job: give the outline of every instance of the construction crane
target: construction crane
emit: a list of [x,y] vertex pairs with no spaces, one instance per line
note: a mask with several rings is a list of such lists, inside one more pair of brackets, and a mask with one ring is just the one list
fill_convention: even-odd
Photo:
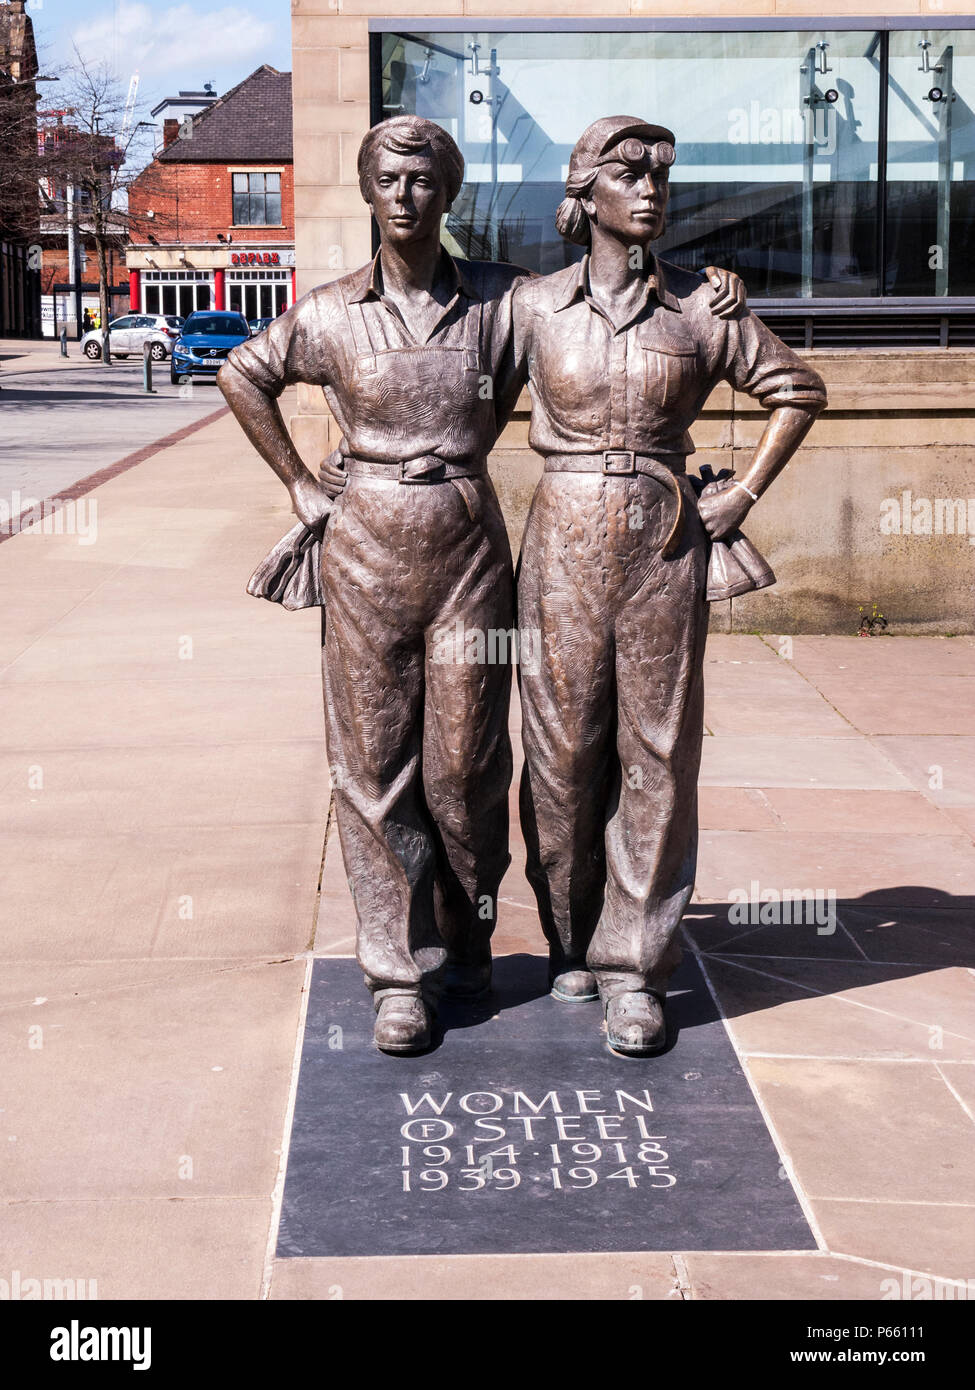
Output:
[[119,143],[124,145],[125,139],[130,129],[135,108],[140,78],[139,72],[135,71],[131,77],[122,125],[119,139]]

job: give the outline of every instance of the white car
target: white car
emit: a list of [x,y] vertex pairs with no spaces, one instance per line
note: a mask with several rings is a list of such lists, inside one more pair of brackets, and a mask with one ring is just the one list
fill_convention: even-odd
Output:
[[[177,316],[165,315],[129,314],[109,323],[109,351],[113,357],[125,358],[131,355],[143,356],[143,345],[148,338],[151,342],[151,356],[154,361],[161,361],[170,356],[173,344],[178,337],[183,320]],[[85,333],[80,342],[81,350],[89,360],[96,361],[102,357],[102,334],[100,328]]]

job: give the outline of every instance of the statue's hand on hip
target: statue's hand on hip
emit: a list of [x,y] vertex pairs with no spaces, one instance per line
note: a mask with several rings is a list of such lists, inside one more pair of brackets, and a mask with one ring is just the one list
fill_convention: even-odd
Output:
[[319,478],[329,497],[334,498],[338,496],[345,487],[348,475],[344,465],[342,448],[343,440],[337,448],[323,460],[319,468]]
[[747,295],[743,280],[734,272],[708,265],[704,272],[716,292],[709,306],[712,314],[723,319],[733,318],[747,304]]
[[753,501],[743,489],[735,487],[733,479],[729,478],[708,485],[701,494],[698,501],[699,515],[711,539],[718,540],[739,527],[753,505]]
[[332,498],[324,484],[307,472],[306,476],[297,480],[291,489],[291,494],[294,512],[309,529],[316,530],[323,526],[332,508]]

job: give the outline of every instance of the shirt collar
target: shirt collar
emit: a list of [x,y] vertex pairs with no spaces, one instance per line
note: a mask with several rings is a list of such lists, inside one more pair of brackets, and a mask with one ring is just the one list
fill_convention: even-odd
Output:
[[[555,306],[555,313],[580,300],[584,300],[589,293],[589,254],[588,251],[573,269]],[[647,282],[648,293],[654,293],[661,304],[676,312],[682,312],[679,300],[668,287],[665,264],[653,255],[651,272]]]
[[[349,303],[363,302],[371,297],[381,299],[383,292],[383,285],[381,263],[381,252],[377,252],[372,261],[351,277],[352,283],[347,297]],[[447,265],[447,272],[456,291],[473,300],[479,300],[480,296],[460,264],[443,248],[442,255]]]

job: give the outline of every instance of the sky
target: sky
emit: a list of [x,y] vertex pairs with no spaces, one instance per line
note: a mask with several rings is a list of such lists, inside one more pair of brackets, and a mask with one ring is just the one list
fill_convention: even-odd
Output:
[[[221,95],[265,62],[285,72],[291,69],[290,0],[238,0],[237,4],[216,0],[28,0],[27,9],[32,18],[43,72],[54,72],[74,59],[74,44],[88,62],[109,63],[126,90],[134,73],[139,72],[138,117],[147,119],[150,108],[181,89],[199,90],[210,80]],[[55,84],[40,89],[54,106],[57,89]]]

